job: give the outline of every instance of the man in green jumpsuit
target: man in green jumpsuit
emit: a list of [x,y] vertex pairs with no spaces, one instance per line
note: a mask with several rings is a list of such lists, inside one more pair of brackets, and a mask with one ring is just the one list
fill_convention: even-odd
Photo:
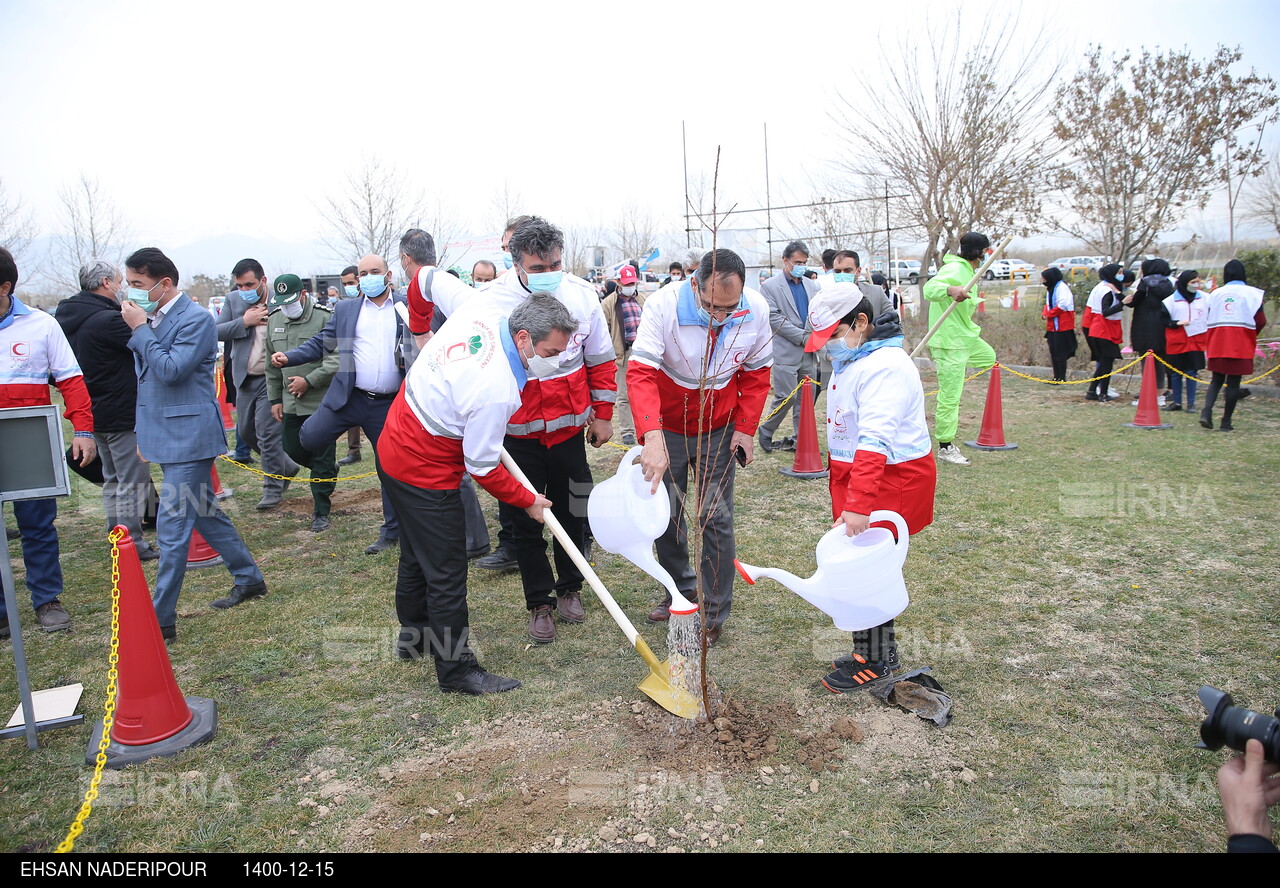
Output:
[[970,289],[965,288],[981,263],[991,241],[984,235],[970,231],[961,237],[959,255],[947,253],[937,274],[923,285],[923,295],[929,306],[929,325],[931,329],[953,301],[959,303],[929,341],[928,346],[936,367],[939,389],[935,417],[935,433],[939,443],[937,459],[959,465],[970,465],[969,461],[953,443],[957,431],[959,410],[967,366],[985,370],[994,364],[996,357],[993,348],[980,337],[981,328],[972,321],[976,307],[977,283]]
[[[274,419],[283,423],[283,448],[293,461],[311,469],[311,478],[336,478],[338,471],[335,457],[336,441],[332,442],[321,452],[312,452],[301,446],[298,433],[304,421],[317,410],[339,365],[339,357],[336,352],[326,356],[323,361],[279,368],[268,359],[266,369],[268,399]],[[296,275],[284,274],[275,279],[268,318],[267,355],[290,351],[320,333],[332,316],[331,310],[314,302],[304,290],[302,282]],[[314,507],[311,531],[318,533],[330,528],[331,497],[336,485],[331,481],[310,484]]]

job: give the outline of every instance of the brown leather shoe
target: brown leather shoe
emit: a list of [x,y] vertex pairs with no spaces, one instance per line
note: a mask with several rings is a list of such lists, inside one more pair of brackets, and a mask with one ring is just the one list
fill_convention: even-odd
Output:
[[656,624],[668,622],[670,618],[670,612],[669,605],[663,604],[656,607],[647,617],[648,622]]
[[541,605],[532,609],[528,633],[531,639],[537,643],[542,644],[556,641],[556,628],[551,605]]
[[571,623],[579,624],[584,622],[585,615],[580,592],[570,592],[557,598],[557,614],[561,620]]
[[712,647],[716,645],[721,635],[722,627],[715,627],[707,630],[705,636],[707,648]]

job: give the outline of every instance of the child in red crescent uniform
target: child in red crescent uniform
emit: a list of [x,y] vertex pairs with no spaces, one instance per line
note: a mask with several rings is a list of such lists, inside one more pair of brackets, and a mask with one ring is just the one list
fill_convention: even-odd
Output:
[[[892,310],[872,318],[872,307],[855,284],[841,283],[825,285],[811,307],[809,319],[813,332],[805,348],[810,352],[826,346],[834,371],[827,394],[827,420],[832,514],[837,526],[843,524],[850,536],[867,531],[873,510],[891,510],[902,515],[912,536],[932,523],[937,471],[925,415],[923,389],[917,369],[904,348],[900,316]],[[837,694],[889,681],[902,667],[894,640],[894,620],[853,635],[853,653],[836,661],[822,684]]]

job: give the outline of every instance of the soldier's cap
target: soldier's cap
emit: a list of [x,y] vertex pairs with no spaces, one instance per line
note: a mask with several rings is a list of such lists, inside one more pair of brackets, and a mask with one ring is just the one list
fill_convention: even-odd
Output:
[[303,283],[299,277],[293,274],[283,274],[276,277],[272,284],[272,295],[269,301],[269,307],[279,307],[297,301],[303,288]]

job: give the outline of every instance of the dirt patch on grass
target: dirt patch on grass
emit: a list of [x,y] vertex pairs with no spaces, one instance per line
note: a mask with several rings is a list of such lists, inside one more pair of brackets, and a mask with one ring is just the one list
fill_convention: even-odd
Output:
[[[450,741],[388,769],[378,769],[386,785],[378,789],[366,814],[348,826],[344,846],[347,850],[410,851],[477,850],[688,850],[717,848],[743,829],[744,817],[729,814],[732,804],[727,788],[750,780],[766,786],[778,781],[808,795],[820,791],[810,770],[835,771],[844,760],[846,747],[865,738],[863,729],[848,715],[838,715],[818,731],[795,732],[800,719],[795,706],[780,702],[755,704],[726,699],[715,718],[695,724],[671,715],[648,701],[613,698],[570,716],[563,728],[549,725],[528,714],[513,714],[455,733]],[[799,769],[786,764],[791,754],[803,764]]]
[[363,514],[376,511],[381,514],[382,505],[381,490],[377,488],[345,492],[340,484],[332,499],[332,514],[339,515]]

